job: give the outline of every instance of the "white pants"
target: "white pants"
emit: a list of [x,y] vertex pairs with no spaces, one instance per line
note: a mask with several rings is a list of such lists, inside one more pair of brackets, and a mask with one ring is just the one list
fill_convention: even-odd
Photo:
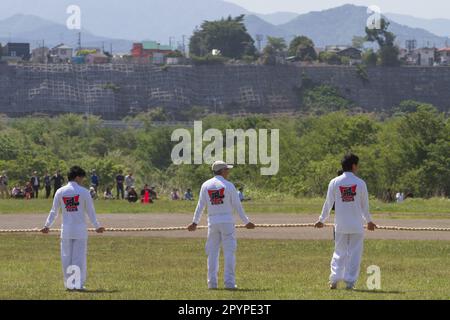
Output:
[[86,281],[87,257],[87,239],[61,239],[61,254],[62,266],[64,278],[64,285],[67,289],[67,279],[73,274],[67,272],[70,266],[78,266],[80,269],[80,278],[81,288],[83,287]]
[[221,246],[222,244],[224,255],[224,279],[225,287],[231,289],[235,289],[235,273],[236,261],[235,254],[237,247],[237,242],[235,234],[235,225],[231,223],[223,223],[219,224],[214,224],[209,226],[208,233],[208,237],[206,245],[206,252],[208,256],[208,288],[217,288],[218,284],[219,259]]
[[331,263],[331,270],[330,281],[335,283],[343,280],[344,282],[354,284],[357,280],[359,276],[361,259],[363,250],[364,235],[363,233],[357,234],[350,234],[336,233],[335,238],[335,249]]

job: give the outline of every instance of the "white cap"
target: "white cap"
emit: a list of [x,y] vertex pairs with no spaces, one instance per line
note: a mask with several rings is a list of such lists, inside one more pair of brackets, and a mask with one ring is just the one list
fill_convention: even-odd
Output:
[[234,167],[231,165],[229,165],[222,161],[216,161],[212,166],[213,173],[214,172],[218,172],[224,169],[231,169]]

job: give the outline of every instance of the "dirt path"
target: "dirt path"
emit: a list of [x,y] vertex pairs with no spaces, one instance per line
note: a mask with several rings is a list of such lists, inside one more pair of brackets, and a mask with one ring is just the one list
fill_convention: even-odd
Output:
[[[173,227],[184,226],[190,223],[193,215],[187,214],[103,214],[98,216],[100,221],[105,227]],[[238,237],[244,239],[287,239],[310,240],[333,239],[332,229],[328,228],[321,230],[316,230],[312,228],[272,228],[274,229],[244,230],[238,230]],[[373,232],[367,232],[367,239],[391,239],[414,240],[445,240],[450,241],[450,232],[422,232],[400,231],[379,231]],[[0,229],[32,228],[41,227],[45,221],[47,215],[37,214],[29,215],[0,215]],[[304,216],[284,214],[265,214],[263,215],[254,215],[253,223],[262,224],[307,223],[316,222],[317,216]],[[380,219],[375,222],[380,225],[387,226],[426,227],[439,227],[450,228],[450,219],[436,220],[398,220]],[[194,233],[190,233],[186,231],[164,232],[144,232],[110,233],[106,235],[110,236],[138,236],[184,238],[193,238],[206,237],[206,231],[202,230]],[[59,218],[54,226],[59,226],[60,222]],[[202,223],[206,224],[206,219],[203,217]]]

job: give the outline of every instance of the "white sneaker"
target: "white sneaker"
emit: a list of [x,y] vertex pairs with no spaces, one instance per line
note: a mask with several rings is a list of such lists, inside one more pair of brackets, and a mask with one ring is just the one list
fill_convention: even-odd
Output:
[[329,285],[331,290],[336,290],[338,286],[338,283],[336,282],[330,282]]

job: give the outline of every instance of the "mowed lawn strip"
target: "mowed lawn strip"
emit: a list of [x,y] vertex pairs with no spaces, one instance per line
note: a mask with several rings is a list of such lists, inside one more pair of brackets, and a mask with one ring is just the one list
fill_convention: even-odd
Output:
[[[349,292],[343,289],[331,292],[327,286],[329,265],[334,243],[330,241],[318,241],[240,240],[237,256],[237,282],[240,290],[233,292],[221,290],[209,292],[206,288],[206,259],[203,239],[161,239],[139,237],[125,238],[90,238],[89,243],[88,270],[88,287],[91,291],[84,293],[68,293],[63,288],[59,252],[59,240],[56,236],[24,235],[0,235],[0,299],[225,299],[445,299],[450,296],[450,243],[445,241],[407,241],[367,240],[365,249],[360,280],[357,285],[357,291]],[[367,269],[371,264],[381,267],[381,291],[366,291]]]
[[[396,219],[419,219],[423,218],[428,219],[441,219],[450,218],[450,199],[442,198],[435,198],[431,199],[409,199],[400,204],[394,203],[387,203],[377,200],[371,200],[370,204],[372,213],[380,217]],[[193,213],[196,206],[196,201],[181,201],[159,200],[152,204],[144,205],[140,203],[135,203],[131,204],[126,201],[118,200],[109,201],[101,200],[96,200],[95,205],[98,213],[134,213],[138,214],[157,213]],[[320,214],[323,204],[324,199],[320,198],[303,198],[301,199],[288,199],[278,200],[274,199],[256,200],[244,202],[244,208],[249,213],[256,213],[260,214],[267,213],[274,214],[272,213]],[[0,214],[16,214],[37,213],[48,214],[52,204],[51,200],[40,199],[38,200],[0,200]]]

